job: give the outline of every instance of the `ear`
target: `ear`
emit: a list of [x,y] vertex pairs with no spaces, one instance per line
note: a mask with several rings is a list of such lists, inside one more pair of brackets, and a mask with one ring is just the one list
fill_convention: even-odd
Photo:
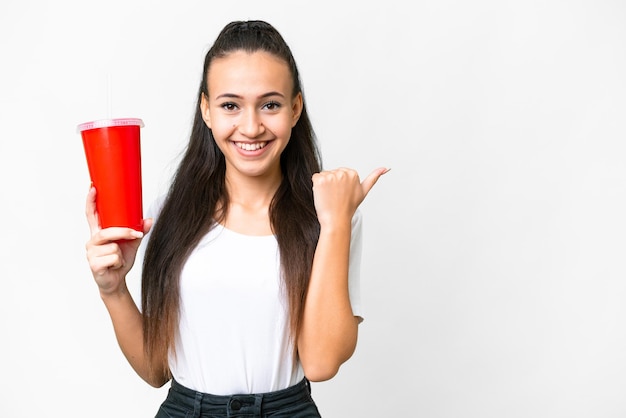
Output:
[[203,93],[202,94],[200,108],[202,116],[208,128],[211,129],[210,113],[209,109],[209,105],[207,96]]
[[303,107],[303,100],[302,93],[298,93],[294,99],[293,101],[292,110],[292,127],[296,126],[295,125],[298,121],[301,115]]

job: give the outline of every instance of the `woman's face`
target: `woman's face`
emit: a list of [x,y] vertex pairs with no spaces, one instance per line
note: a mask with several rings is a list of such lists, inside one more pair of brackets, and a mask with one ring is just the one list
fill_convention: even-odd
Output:
[[231,178],[242,175],[250,177],[267,176],[271,178],[280,174],[280,155],[288,143],[292,128],[297,122],[302,110],[302,97],[300,93],[293,98],[292,77],[286,63],[273,55],[265,52],[248,53],[243,51],[236,51],[224,57],[212,60],[207,77],[208,97],[202,97],[201,108],[206,125],[211,129],[217,145],[225,155],[227,176]]

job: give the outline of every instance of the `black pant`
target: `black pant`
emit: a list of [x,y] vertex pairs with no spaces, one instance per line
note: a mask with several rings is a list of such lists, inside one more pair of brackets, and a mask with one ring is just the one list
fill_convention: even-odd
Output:
[[186,388],[173,379],[166,399],[160,408],[155,418],[229,418],[233,417],[244,418],[321,418],[320,414],[311,396],[310,384],[306,378],[299,383],[284,390],[260,394],[221,396],[202,393]]

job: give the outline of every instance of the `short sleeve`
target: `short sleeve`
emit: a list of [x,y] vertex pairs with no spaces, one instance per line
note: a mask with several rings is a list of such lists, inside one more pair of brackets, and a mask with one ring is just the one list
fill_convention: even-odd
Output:
[[360,288],[360,274],[362,247],[362,215],[358,208],[352,219],[349,266],[348,281],[350,301],[354,316],[360,317],[362,322],[364,317],[363,313]]

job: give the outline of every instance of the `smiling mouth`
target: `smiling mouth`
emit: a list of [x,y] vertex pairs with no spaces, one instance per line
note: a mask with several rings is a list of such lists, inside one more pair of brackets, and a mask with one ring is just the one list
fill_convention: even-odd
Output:
[[251,143],[239,142],[235,142],[235,145],[239,148],[246,151],[255,151],[263,148],[269,143],[267,142],[259,142]]

